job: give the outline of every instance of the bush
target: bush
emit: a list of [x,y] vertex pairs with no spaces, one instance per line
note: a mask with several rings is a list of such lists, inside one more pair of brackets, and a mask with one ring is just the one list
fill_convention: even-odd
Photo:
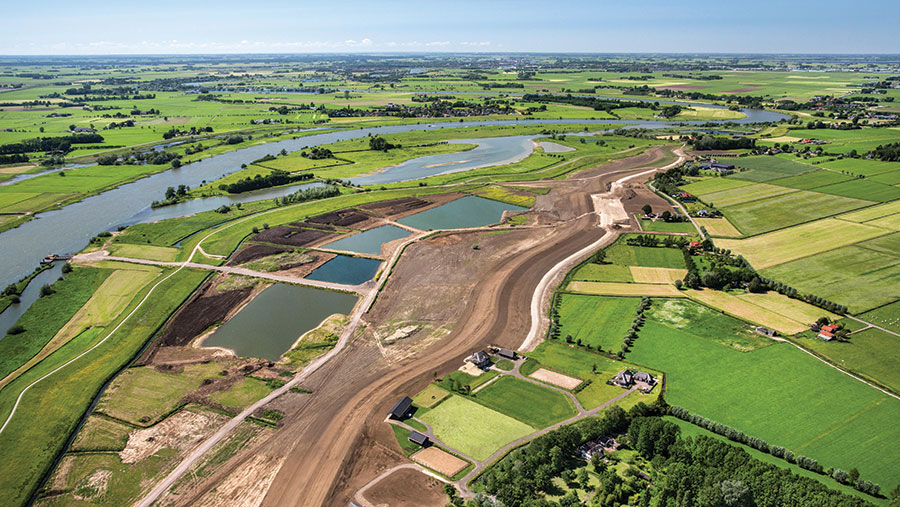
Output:
[[73,269],[70,263],[66,263],[62,266],[61,271],[62,273],[66,274],[71,273]]
[[16,324],[12,326],[7,330],[7,334],[12,335],[16,335],[25,332],[25,328],[21,325],[20,324]]
[[45,284],[41,287],[40,292],[40,297],[43,297],[51,295],[56,292],[55,291],[49,284]]

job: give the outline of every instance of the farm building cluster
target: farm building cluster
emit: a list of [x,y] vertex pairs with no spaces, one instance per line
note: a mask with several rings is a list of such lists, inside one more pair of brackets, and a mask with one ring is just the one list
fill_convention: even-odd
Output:
[[619,371],[612,380],[612,383],[623,388],[630,388],[634,386],[645,392],[649,392],[656,385],[656,379],[649,373],[642,371],[634,371],[626,369]]

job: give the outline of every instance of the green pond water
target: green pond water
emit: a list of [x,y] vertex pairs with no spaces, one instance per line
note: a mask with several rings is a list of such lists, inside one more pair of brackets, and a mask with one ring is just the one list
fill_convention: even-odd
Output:
[[325,248],[377,255],[381,255],[381,248],[384,243],[409,236],[410,232],[394,225],[384,225],[323,245]]
[[253,357],[278,361],[283,353],[287,351],[300,336],[319,325],[327,317],[335,313],[349,314],[356,302],[357,296],[312,288],[283,284],[276,284],[266,289],[230,320],[221,326],[204,341],[203,345],[221,347],[234,350],[236,354],[242,357]]
[[504,211],[522,211],[528,209],[518,206],[475,196],[467,196],[446,204],[397,220],[401,223],[424,230],[433,229],[453,229],[483,226],[499,222]]

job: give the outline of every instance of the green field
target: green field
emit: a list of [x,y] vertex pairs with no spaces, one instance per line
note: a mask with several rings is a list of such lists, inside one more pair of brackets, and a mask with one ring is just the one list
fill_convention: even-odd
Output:
[[424,414],[420,418],[431,426],[436,436],[447,445],[477,460],[487,459],[497,450],[508,443],[533,433],[533,429],[526,424],[460,396],[454,395],[444,401]]
[[789,188],[763,183],[756,183],[754,184],[701,195],[703,201],[720,208],[726,208],[763,199],[777,196],[794,192],[794,190]]
[[894,454],[885,452],[900,436],[900,429],[890,422],[900,416],[900,403],[820,362],[788,344],[779,343],[746,352],[741,352],[695,333],[690,329],[679,329],[651,319],[643,329],[629,357],[630,361],[667,372],[667,401],[776,445],[784,446],[799,455],[811,456],[827,467],[859,468],[863,477],[890,487],[900,479],[900,463]]
[[88,451],[107,450],[120,451],[126,446],[129,432],[134,428],[98,414],[92,414],[78,433],[71,447],[71,451]]
[[632,282],[633,278],[630,269],[626,265],[608,264],[598,264],[589,262],[583,265],[574,272],[571,276],[571,280],[600,281],[623,282]]
[[760,339],[759,335],[751,331],[746,323],[734,318],[724,315],[720,312],[698,303],[683,299],[654,299],[650,308],[647,312],[647,316],[658,322],[675,329],[687,331],[699,336],[739,351],[748,351],[771,345],[771,341]]
[[685,191],[694,195],[701,197],[712,193],[744,187],[752,184],[752,182],[726,178],[715,177],[713,178],[705,178],[680,187]]
[[269,394],[271,390],[264,381],[246,377],[241,379],[225,391],[218,391],[209,396],[212,402],[222,405],[236,412],[237,412]]
[[[0,503],[7,505],[21,504],[31,495],[43,475],[47,471],[96,393],[107,379],[120,368],[124,366],[165,320],[206,277],[208,273],[183,270],[160,285],[138,313],[124,324],[112,337],[87,355],[34,386],[23,396],[16,413],[0,437],[0,450],[6,458],[17,463],[15,468],[7,467],[0,469],[0,483],[7,486],[0,489]],[[107,334],[96,328],[79,335],[0,391],[0,418],[5,421],[19,393],[31,383],[97,343]]]
[[776,185],[804,190],[810,190],[825,186],[850,180],[850,176],[835,171],[823,170],[819,170],[808,173],[772,180],[768,182],[771,185]]
[[812,332],[803,333],[802,338],[798,339],[798,343],[826,357],[835,364],[856,374],[872,380],[881,385],[885,386],[896,393],[900,393],[900,356],[898,352],[900,348],[900,337],[877,329],[870,328],[850,335],[848,342],[825,342],[815,337]]
[[678,222],[653,221],[651,220],[643,220],[639,222],[642,230],[654,232],[665,232],[688,233],[696,233],[696,229],[690,221]]
[[732,174],[727,178],[759,182],[764,182],[789,176],[801,174],[816,170],[815,166],[785,158],[787,156],[753,156],[751,157],[742,157],[735,162],[736,166],[745,170]]
[[439,403],[451,394],[450,393],[434,384],[429,384],[426,388],[413,397],[413,401],[415,405],[420,407],[429,408]]
[[863,179],[854,179],[849,181],[818,187],[814,191],[823,193],[865,200],[871,201],[884,202],[891,201],[900,198],[900,188],[885,184]]
[[508,376],[503,376],[478,392],[475,396],[477,402],[527,424],[536,429],[541,429],[576,415],[576,411],[571,401],[562,393],[537,385],[533,383]]
[[631,326],[640,298],[594,296],[569,294],[561,294],[559,310],[560,336],[564,338],[570,334],[573,340],[578,340],[592,347],[608,351],[614,351],[620,348],[625,334]]
[[900,333],[900,301],[889,304],[873,309],[859,316],[862,319],[894,332]]
[[873,204],[873,201],[864,200],[807,191],[795,191],[788,194],[757,200],[723,208],[724,215],[745,235],[756,235],[852,210]]
[[671,268],[684,269],[684,262],[681,250],[673,248],[664,248],[640,247],[630,246],[625,243],[625,239],[621,238],[615,243],[606,249],[606,257],[605,262],[621,265]]

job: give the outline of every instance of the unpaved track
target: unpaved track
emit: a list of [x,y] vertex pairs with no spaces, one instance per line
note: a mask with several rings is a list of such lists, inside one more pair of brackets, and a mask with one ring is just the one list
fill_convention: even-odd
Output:
[[[626,174],[630,167],[643,167],[662,157],[664,149],[658,148],[630,160],[624,159],[592,172],[596,178],[571,181],[539,199],[539,206],[557,213],[562,221],[555,227],[547,227],[540,242],[522,253],[498,260],[489,272],[479,280],[450,334],[410,358],[388,365],[372,341],[357,339],[326,363],[304,384],[315,392],[304,398],[295,411],[286,414],[283,427],[269,439],[244,451],[224,465],[198,490],[175,501],[179,504],[190,504],[251,456],[261,452],[286,454],[287,458],[264,499],[263,505],[346,505],[355,493],[353,472],[356,458],[363,454],[361,446],[384,432],[384,416],[396,398],[424,388],[432,379],[432,372],[445,373],[454,369],[471,350],[492,343],[511,348],[518,347],[531,328],[530,305],[534,292],[544,275],[565,259],[606,235],[611,242],[617,234],[604,231],[591,203],[590,194],[606,191],[610,183]],[[391,277],[386,288],[391,291],[393,281]],[[607,171],[617,171],[616,176],[608,176]]]

